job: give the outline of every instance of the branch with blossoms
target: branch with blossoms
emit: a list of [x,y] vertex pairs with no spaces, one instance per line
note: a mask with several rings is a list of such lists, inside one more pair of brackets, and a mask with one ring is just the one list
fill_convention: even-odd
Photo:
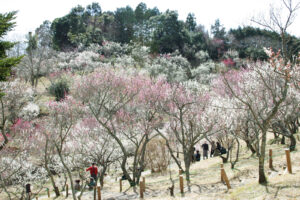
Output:
[[[253,119],[253,125],[257,127],[253,129],[258,131],[260,144],[258,151],[259,163],[259,183],[266,183],[266,178],[264,172],[264,162],[266,142],[266,135],[271,125],[271,121],[278,115],[278,112],[283,105],[290,91],[291,78],[292,72],[296,68],[292,68],[281,59],[280,54],[274,54],[271,50],[269,54],[271,56],[269,62],[260,63],[256,63],[248,66],[246,70],[234,71],[230,71],[222,76],[219,80],[215,81],[214,86],[217,90],[221,91],[221,95],[236,99],[241,104],[246,107],[251,115],[251,119]],[[225,91],[229,93],[224,93]]]

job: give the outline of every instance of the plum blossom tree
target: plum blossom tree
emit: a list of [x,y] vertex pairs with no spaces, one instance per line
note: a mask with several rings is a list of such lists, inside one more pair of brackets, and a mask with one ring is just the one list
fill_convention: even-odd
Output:
[[284,65],[284,60],[280,58],[279,54],[275,55],[272,51],[267,53],[271,56],[269,63],[258,63],[248,66],[248,69],[239,71],[231,71],[225,74],[220,79],[221,84],[218,86],[223,91],[221,95],[226,96],[230,96],[236,99],[241,105],[240,109],[247,109],[250,114],[256,129],[258,132],[260,137],[259,142],[258,156],[259,164],[259,183],[265,183],[267,182],[264,170],[264,166],[266,142],[266,136],[272,121],[276,116],[281,107],[285,101],[290,90],[291,75],[294,74],[290,71],[296,70],[299,66],[292,68],[288,65]]
[[72,136],[73,145],[77,147],[75,151],[76,157],[74,165],[78,166],[76,168],[84,170],[86,166],[90,165],[93,161],[96,165],[101,166],[100,174],[99,178],[101,186],[103,188],[104,181],[104,177],[109,167],[120,159],[122,153],[119,148],[115,141],[111,140],[111,137],[107,134],[105,134],[105,131],[94,118],[89,116],[84,118],[81,122],[77,124],[73,133]]
[[[214,109],[213,107],[209,107],[210,98],[207,93],[193,93],[185,88],[179,84],[175,84],[166,90],[165,98],[161,102],[159,108],[167,117],[167,121],[164,128],[166,129],[166,135],[164,131],[157,128],[156,130],[167,142],[171,138],[175,138],[178,143],[179,143],[183,153],[186,178],[189,189],[190,189],[190,171],[191,158],[194,152],[194,146],[202,139],[209,136],[217,131],[215,125],[217,124],[216,121]],[[173,155],[172,158],[177,159]],[[169,151],[174,152],[174,149]]]
[[[8,199],[20,199],[24,198],[25,192],[25,184],[29,183],[33,183],[39,180],[40,184],[35,187],[36,193],[42,189],[46,179],[47,174],[44,169],[39,167],[39,163],[35,162],[31,157],[35,155],[35,151],[36,128],[31,122],[25,121],[19,118],[11,128],[10,134],[10,138],[13,142],[9,143],[2,151],[0,155],[0,186],[1,190],[5,193]],[[13,185],[15,187],[9,187]]]
[[75,148],[70,139],[71,134],[81,115],[82,111],[82,105],[74,100],[72,97],[66,97],[63,101],[57,102],[51,102],[48,104],[49,110],[49,115],[47,127],[50,133],[48,134],[50,142],[54,146],[55,152],[59,159],[59,161],[63,167],[70,181],[72,192],[73,200],[78,200],[75,194],[75,190],[74,186],[73,177],[71,170],[72,170],[72,165],[70,161],[72,159],[67,155],[71,152],[75,150],[72,149]]
[[0,90],[4,92],[4,97],[3,95],[0,99],[0,114],[1,112],[0,119],[1,120],[0,127],[1,134],[0,143],[0,151],[4,149],[5,147],[9,142],[10,127],[15,123],[19,117],[19,113],[21,113],[22,109],[27,105],[28,101],[32,99],[32,91],[28,88],[24,87],[24,84],[21,83],[17,81],[12,81],[14,82],[1,82],[0,85]]
[[228,149],[226,157],[220,155],[223,160],[223,162],[227,162],[230,156],[230,160],[232,160],[233,154],[232,156],[233,147],[236,146],[236,154],[235,161],[231,161],[233,169],[236,162],[237,164],[239,157],[239,140],[243,140],[246,144],[247,148],[251,150],[252,154],[256,153],[257,146],[257,142],[259,135],[252,125],[253,121],[247,109],[244,109],[240,102],[235,99],[234,97],[221,95],[224,91],[220,91],[214,89],[210,93],[213,99],[211,105],[216,108],[218,113],[217,117],[219,122],[219,126],[221,130],[219,134],[215,135],[215,136],[222,145],[223,146]]
[[273,5],[270,5],[270,9],[268,14],[258,18],[252,17],[251,21],[265,28],[278,33],[280,35],[281,41],[281,49],[282,55],[285,63],[286,65],[288,61],[293,59],[292,57],[294,52],[290,49],[288,45],[287,45],[290,39],[291,39],[287,32],[289,28],[294,22],[298,12],[300,8],[300,2],[297,0],[281,0],[279,6],[277,7]]
[[272,129],[274,133],[275,134],[279,134],[290,139],[290,147],[289,147],[291,151],[295,150],[296,144],[296,140],[294,136],[297,132],[300,125],[299,118],[299,105],[300,101],[299,96],[299,91],[295,90],[295,88],[291,86],[290,91],[290,92],[285,102],[278,112],[278,115],[277,115],[272,122]]
[[[144,159],[146,147],[152,136],[153,129],[159,121],[158,119],[158,113],[151,107],[156,103],[155,99],[159,98],[160,91],[164,91],[157,86],[152,86],[152,80],[137,74],[129,76],[122,75],[112,70],[101,70],[84,77],[78,82],[75,96],[89,109],[88,114],[92,116],[105,131],[118,145],[122,152],[121,168],[124,175],[132,186],[134,186],[139,183],[139,179],[144,167]],[[132,178],[129,174],[129,169],[126,164],[130,156],[133,156],[132,170]],[[148,90],[148,94],[144,92]]]
[[55,51],[53,50],[48,46],[43,43],[43,41],[39,41],[38,38],[39,36],[37,32],[34,36],[31,32],[30,32],[28,36],[28,46],[26,49],[26,55],[22,60],[20,64],[15,69],[19,77],[22,77],[30,81],[32,87],[37,87],[38,81],[40,77],[49,73],[49,70],[53,64],[53,59],[50,59],[55,55]]

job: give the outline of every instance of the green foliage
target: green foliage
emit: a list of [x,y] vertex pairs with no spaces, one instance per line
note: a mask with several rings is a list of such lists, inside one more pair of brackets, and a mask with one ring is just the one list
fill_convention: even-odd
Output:
[[[250,58],[254,60],[263,60],[267,59],[267,55],[264,53],[263,49],[264,47],[269,48],[271,47],[275,52],[281,49],[281,37],[278,33],[271,31],[250,27],[245,27],[243,28],[239,27],[238,29],[230,29],[229,34],[233,36],[232,44],[232,48],[238,50],[240,58]],[[287,43],[288,57],[292,60],[295,55],[297,55],[300,49],[300,40],[293,36],[287,35],[286,38],[289,38]]]
[[152,28],[154,29],[153,34],[153,36],[151,40],[152,41],[150,45],[151,51],[157,53],[170,53],[179,50],[181,53],[184,46],[184,43],[188,41],[188,34],[186,30],[185,28],[184,30],[184,22],[178,20],[178,13],[174,11],[169,11],[169,10],[162,14],[151,18],[152,22]]
[[124,43],[128,43],[133,39],[134,33],[134,27],[133,29],[135,22],[135,14],[133,10],[130,6],[128,6],[124,8],[118,8],[116,12],[115,11],[115,16],[116,36],[116,42]]
[[165,54],[160,56],[153,60],[153,62],[147,69],[152,77],[163,76],[169,82],[180,82],[185,81],[191,78],[191,74],[190,63],[187,61],[188,60],[180,55],[175,55]]
[[197,25],[196,23],[196,19],[194,14],[193,13],[189,13],[188,15],[185,24],[186,22],[186,27],[188,30],[189,31],[195,31],[196,25]]
[[[8,58],[6,54],[6,50],[8,50],[13,47],[15,43],[10,42],[6,41],[0,40],[0,81],[4,81],[7,80],[7,77],[10,76],[11,70],[12,67],[19,63],[23,56],[19,57],[12,57]],[[3,14],[0,14],[0,38],[3,38],[7,33],[7,32],[11,31],[15,24],[16,23],[12,21],[15,19],[16,12],[15,11],[7,13]]]
[[53,42],[55,50],[66,50],[73,49],[81,45],[88,46],[92,43],[96,43],[101,44],[103,40],[102,32],[99,28],[100,24],[99,25],[101,15],[102,13],[100,5],[96,3],[92,3],[94,4],[88,5],[86,9],[81,6],[78,6],[72,9],[70,13],[64,17],[58,18],[54,20],[51,26],[51,30],[53,33]]
[[203,27],[199,26],[195,28],[195,29],[193,32],[189,31],[188,34],[188,38],[189,38],[187,42],[185,42],[184,46],[181,53],[184,57],[186,57],[193,67],[197,66],[200,64],[198,59],[196,53],[200,51],[208,51],[208,45],[209,37],[207,33],[206,34]]
[[135,14],[136,24],[135,22],[134,29],[134,41],[139,43],[143,45],[146,45],[150,43],[152,34],[151,27],[151,22],[150,18],[156,16],[160,14],[159,10],[156,8],[151,9],[147,7],[145,3],[140,3],[136,8],[134,12]]
[[69,88],[68,83],[64,80],[59,80],[59,81],[52,83],[50,87],[49,88],[49,93],[55,97],[57,102],[58,101],[59,101],[65,98],[65,97],[69,92]]
[[51,28],[51,29],[53,33],[53,44],[55,49],[58,50],[63,50],[71,48],[74,48],[74,46],[69,38],[68,34],[71,28],[69,22],[69,20],[67,16],[64,17],[55,19],[52,23]]
[[224,26],[222,25],[221,24],[219,19],[218,18],[215,22],[215,24],[211,26],[211,31],[214,37],[214,38],[223,39],[224,41],[226,34],[226,32]]

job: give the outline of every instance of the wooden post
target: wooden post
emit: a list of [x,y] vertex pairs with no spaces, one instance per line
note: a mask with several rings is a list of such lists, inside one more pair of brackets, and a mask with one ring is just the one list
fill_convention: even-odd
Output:
[[221,182],[224,182],[223,175],[223,169],[222,171],[223,167],[223,164],[221,164],[221,174],[220,172],[221,176]]
[[143,181],[143,192],[145,192],[145,186],[146,188],[145,183],[145,177],[142,177]]
[[140,198],[143,199],[144,197],[143,190],[144,192],[143,187],[143,181],[140,181]]
[[68,184],[66,184],[66,197],[68,197]]
[[179,169],[179,175],[182,175],[183,174],[183,170],[181,169]]
[[290,150],[288,149],[285,150],[287,163],[288,171],[290,173],[292,173],[292,167],[290,155]]
[[179,178],[180,182],[180,191],[182,195],[184,192],[184,188],[183,177],[181,174]]
[[36,200],[38,200],[38,197],[36,197]]
[[98,200],[101,200],[101,189],[99,185],[97,188]]
[[269,149],[269,168],[272,169],[273,169],[272,156],[272,149]]
[[221,168],[223,179],[224,180],[226,184],[228,189],[231,189],[231,186],[229,182],[228,178],[224,169],[225,168]]
[[47,188],[47,193],[49,199],[50,197],[50,190],[51,189]]
[[122,192],[122,179],[121,177],[119,181],[120,185],[120,192]]
[[94,186],[94,200],[96,200],[97,197],[96,193],[97,194],[96,186]]

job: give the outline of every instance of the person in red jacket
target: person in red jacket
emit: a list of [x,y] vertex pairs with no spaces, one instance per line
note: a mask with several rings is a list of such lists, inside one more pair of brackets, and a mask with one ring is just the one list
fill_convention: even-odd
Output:
[[92,177],[95,181],[96,183],[97,181],[98,169],[96,165],[95,167],[95,163],[92,163],[92,166],[86,169],[86,171],[90,171],[91,178]]

